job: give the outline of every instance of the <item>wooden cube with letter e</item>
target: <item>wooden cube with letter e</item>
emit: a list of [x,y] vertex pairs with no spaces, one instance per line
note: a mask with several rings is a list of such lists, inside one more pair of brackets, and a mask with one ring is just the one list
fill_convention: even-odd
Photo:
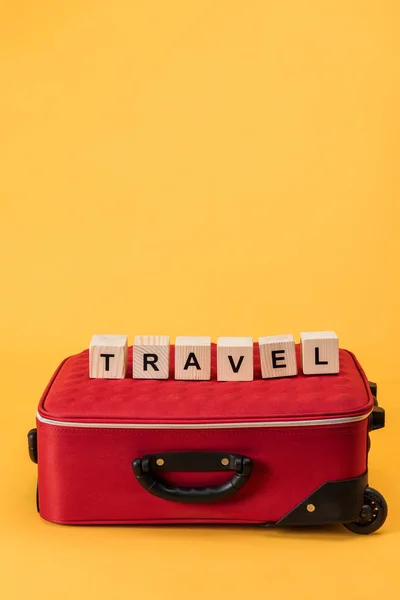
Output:
[[288,335],[268,336],[259,338],[259,347],[262,378],[288,377],[297,375],[297,366],[295,344],[294,338],[292,334]]

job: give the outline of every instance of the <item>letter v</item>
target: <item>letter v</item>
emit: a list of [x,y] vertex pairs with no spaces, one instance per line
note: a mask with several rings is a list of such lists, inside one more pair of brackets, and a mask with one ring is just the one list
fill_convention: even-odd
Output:
[[244,359],[244,356],[240,356],[240,357],[238,362],[236,366],[231,355],[228,355],[228,358],[231,366],[234,373],[238,373]]

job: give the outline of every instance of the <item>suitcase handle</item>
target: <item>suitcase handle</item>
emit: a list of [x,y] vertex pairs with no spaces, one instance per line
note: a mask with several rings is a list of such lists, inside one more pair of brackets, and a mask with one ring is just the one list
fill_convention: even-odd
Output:
[[[132,463],[133,472],[140,485],[150,493],[162,499],[175,502],[188,503],[210,503],[226,499],[234,494],[246,484],[252,471],[252,459],[240,455],[227,453],[193,452],[182,452],[180,453],[165,453],[148,455],[135,459]],[[177,487],[164,482],[157,477],[157,472],[162,471],[183,471],[198,472],[235,470],[234,475],[229,481],[217,486],[212,486],[200,488],[189,488]]]

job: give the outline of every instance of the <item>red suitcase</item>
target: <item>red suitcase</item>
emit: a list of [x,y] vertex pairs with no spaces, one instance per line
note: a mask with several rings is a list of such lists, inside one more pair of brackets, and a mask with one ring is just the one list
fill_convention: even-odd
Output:
[[[368,486],[369,431],[384,426],[384,410],[376,403],[376,385],[368,381],[355,356],[349,351],[340,349],[340,371],[339,375],[305,376],[301,373],[299,347],[296,347],[299,372],[297,377],[261,380],[258,346],[254,345],[255,380],[251,382],[216,382],[216,346],[212,345],[212,373],[210,381],[178,381],[173,379],[173,368],[169,380],[134,380],[128,368],[127,378],[120,380],[88,379],[88,350],[66,359],[58,368],[40,400],[37,416],[37,428],[28,433],[30,456],[38,465],[37,509],[45,520],[61,524],[255,524],[267,526],[288,526],[342,523],[353,532],[365,534],[376,531],[386,519],[387,507],[383,495]],[[171,346],[172,366],[175,349]],[[129,365],[133,348],[129,348]]]

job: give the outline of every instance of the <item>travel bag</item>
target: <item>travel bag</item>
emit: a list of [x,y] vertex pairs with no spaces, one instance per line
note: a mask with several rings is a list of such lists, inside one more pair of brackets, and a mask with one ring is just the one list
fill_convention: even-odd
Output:
[[[387,505],[382,495],[369,486],[368,471],[369,432],[385,425],[385,412],[377,403],[377,386],[369,381],[353,353],[343,349],[339,350],[340,372],[334,375],[304,375],[301,371],[300,348],[296,345],[298,376],[262,380],[258,347],[254,343],[254,380],[249,382],[219,382],[216,378],[216,345],[212,343],[212,367],[210,381],[179,381],[174,379],[172,366],[169,380],[132,379],[132,346],[128,350],[128,372],[124,379],[89,379],[89,350],[65,359],[58,368],[46,388],[39,403],[35,428],[28,433],[29,455],[38,466],[37,506],[43,520],[61,524],[142,524],[237,524],[275,527],[321,525],[340,523],[355,533],[368,534],[379,529],[387,517]],[[174,361],[174,346],[171,347],[171,366]]]

